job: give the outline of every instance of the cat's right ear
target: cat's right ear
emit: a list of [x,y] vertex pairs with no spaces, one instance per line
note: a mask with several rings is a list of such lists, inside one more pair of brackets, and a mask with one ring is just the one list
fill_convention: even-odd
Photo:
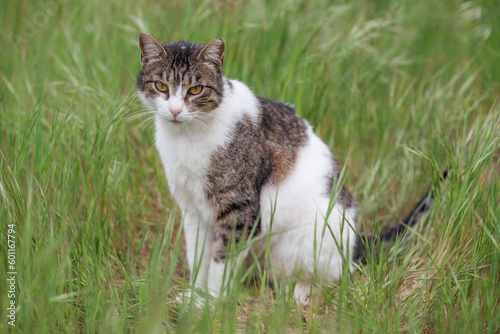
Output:
[[144,33],[140,33],[139,38],[139,44],[141,51],[141,62],[143,66],[151,60],[155,58],[160,58],[163,54],[167,55],[165,48],[155,39],[149,35]]

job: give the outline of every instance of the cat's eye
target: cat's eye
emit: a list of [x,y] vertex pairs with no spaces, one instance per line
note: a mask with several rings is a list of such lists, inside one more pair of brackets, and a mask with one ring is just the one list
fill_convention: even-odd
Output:
[[168,89],[167,85],[163,83],[159,82],[155,82],[155,85],[156,89],[160,91],[161,92],[166,92]]
[[189,87],[188,93],[192,95],[197,95],[201,93],[203,89],[203,86],[199,85],[198,86],[194,86],[190,88]]

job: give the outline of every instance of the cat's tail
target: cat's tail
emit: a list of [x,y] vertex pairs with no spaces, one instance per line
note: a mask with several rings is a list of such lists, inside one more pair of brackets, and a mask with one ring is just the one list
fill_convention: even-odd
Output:
[[[366,263],[366,259],[368,252],[368,247],[373,246],[373,253],[378,254],[381,242],[389,242],[394,241],[408,229],[414,226],[418,223],[425,213],[429,211],[434,199],[433,189],[431,188],[425,195],[421,197],[415,206],[408,215],[397,224],[385,230],[381,231],[381,233],[377,235],[370,235],[360,234],[356,240],[354,258],[354,260],[362,263]],[[447,177],[447,170],[442,173],[442,181]]]

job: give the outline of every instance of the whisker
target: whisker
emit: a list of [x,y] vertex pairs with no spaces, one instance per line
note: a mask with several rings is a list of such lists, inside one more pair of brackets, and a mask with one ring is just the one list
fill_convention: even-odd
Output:
[[220,118],[210,113],[208,113],[200,112],[196,114],[196,116],[199,120],[208,125],[209,122],[217,121],[224,124],[225,125],[230,125],[230,121],[223,118]]
[[201,126],[202,126],[206,133],[209,133],[210,131],[210,127],[207,121],[210,121],[214,118],[212,118],[200,113],[194,113],[193,117],[193,121],[194,121]]
[[155,123],[153,122],[150,123],[144,127],[143,132],[142,130],[141,135],[143,134],[148,135],[151,130],[155,128],[154,127]]
[[144,129],[148,124],[150,122],[154,124],[155,123],[150,121],[153,121],[155,118],[155,116],[151,116],[142,121],[135,127],[134,127],[133,131],[135,131],[141,128],[141,125]]
[[147,115],[153,114],[156,112],[154,111],[144,111],[146,112],[142,112],[130,115],[125,118],[129,121],[132,121]]
[[208,133],[209,133],[209,127],[204,123],[199,121],[201,120],[194,118],[193,117],[192,122],[195,126],[195,128],[196,128],[203,132]]

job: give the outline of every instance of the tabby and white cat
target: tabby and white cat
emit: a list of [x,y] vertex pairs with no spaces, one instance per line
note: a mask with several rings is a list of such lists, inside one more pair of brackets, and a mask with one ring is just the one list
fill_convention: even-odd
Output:
[[[299,273],[293,296],[304,305],[308,302],[311,289],[311,279],[315,274],[329,281],[339,281],[343,269],[353,270],[352,262],[364,256],[364,244],[355,231],[356,210],[355,203],[347,191],[342,187],[335,203],[330,203],[332,190],[338,186],[339,168],[331,151],[314,132],[308,122],[296,115],[293,106],[256,97],[246,85],[239,81],[228,79],[222,73],[225,45],[219,38],[206,45],[183,41],[167,44],[159,42],[147,34],[139,34],[142,68],[137,80],[139,96],[145,105],[156,114],[156,143],[164,168],[170,191],[182,211],[188,262],[194,285],[205,288],[214,296],[225,292],[232,284],[225,279],[226,249],[231,238],[238,242],[241,238],[271,235],[268,263],[279,270],[281,277],[286,278]],[[240,261],[249,256],[263,257],[269,239],[265,237],[238,255]],[[387,233],[386,237],[392,237],[412,222],[407,221]],[[199,270],[196,279],[192,269],[199,264]]]

